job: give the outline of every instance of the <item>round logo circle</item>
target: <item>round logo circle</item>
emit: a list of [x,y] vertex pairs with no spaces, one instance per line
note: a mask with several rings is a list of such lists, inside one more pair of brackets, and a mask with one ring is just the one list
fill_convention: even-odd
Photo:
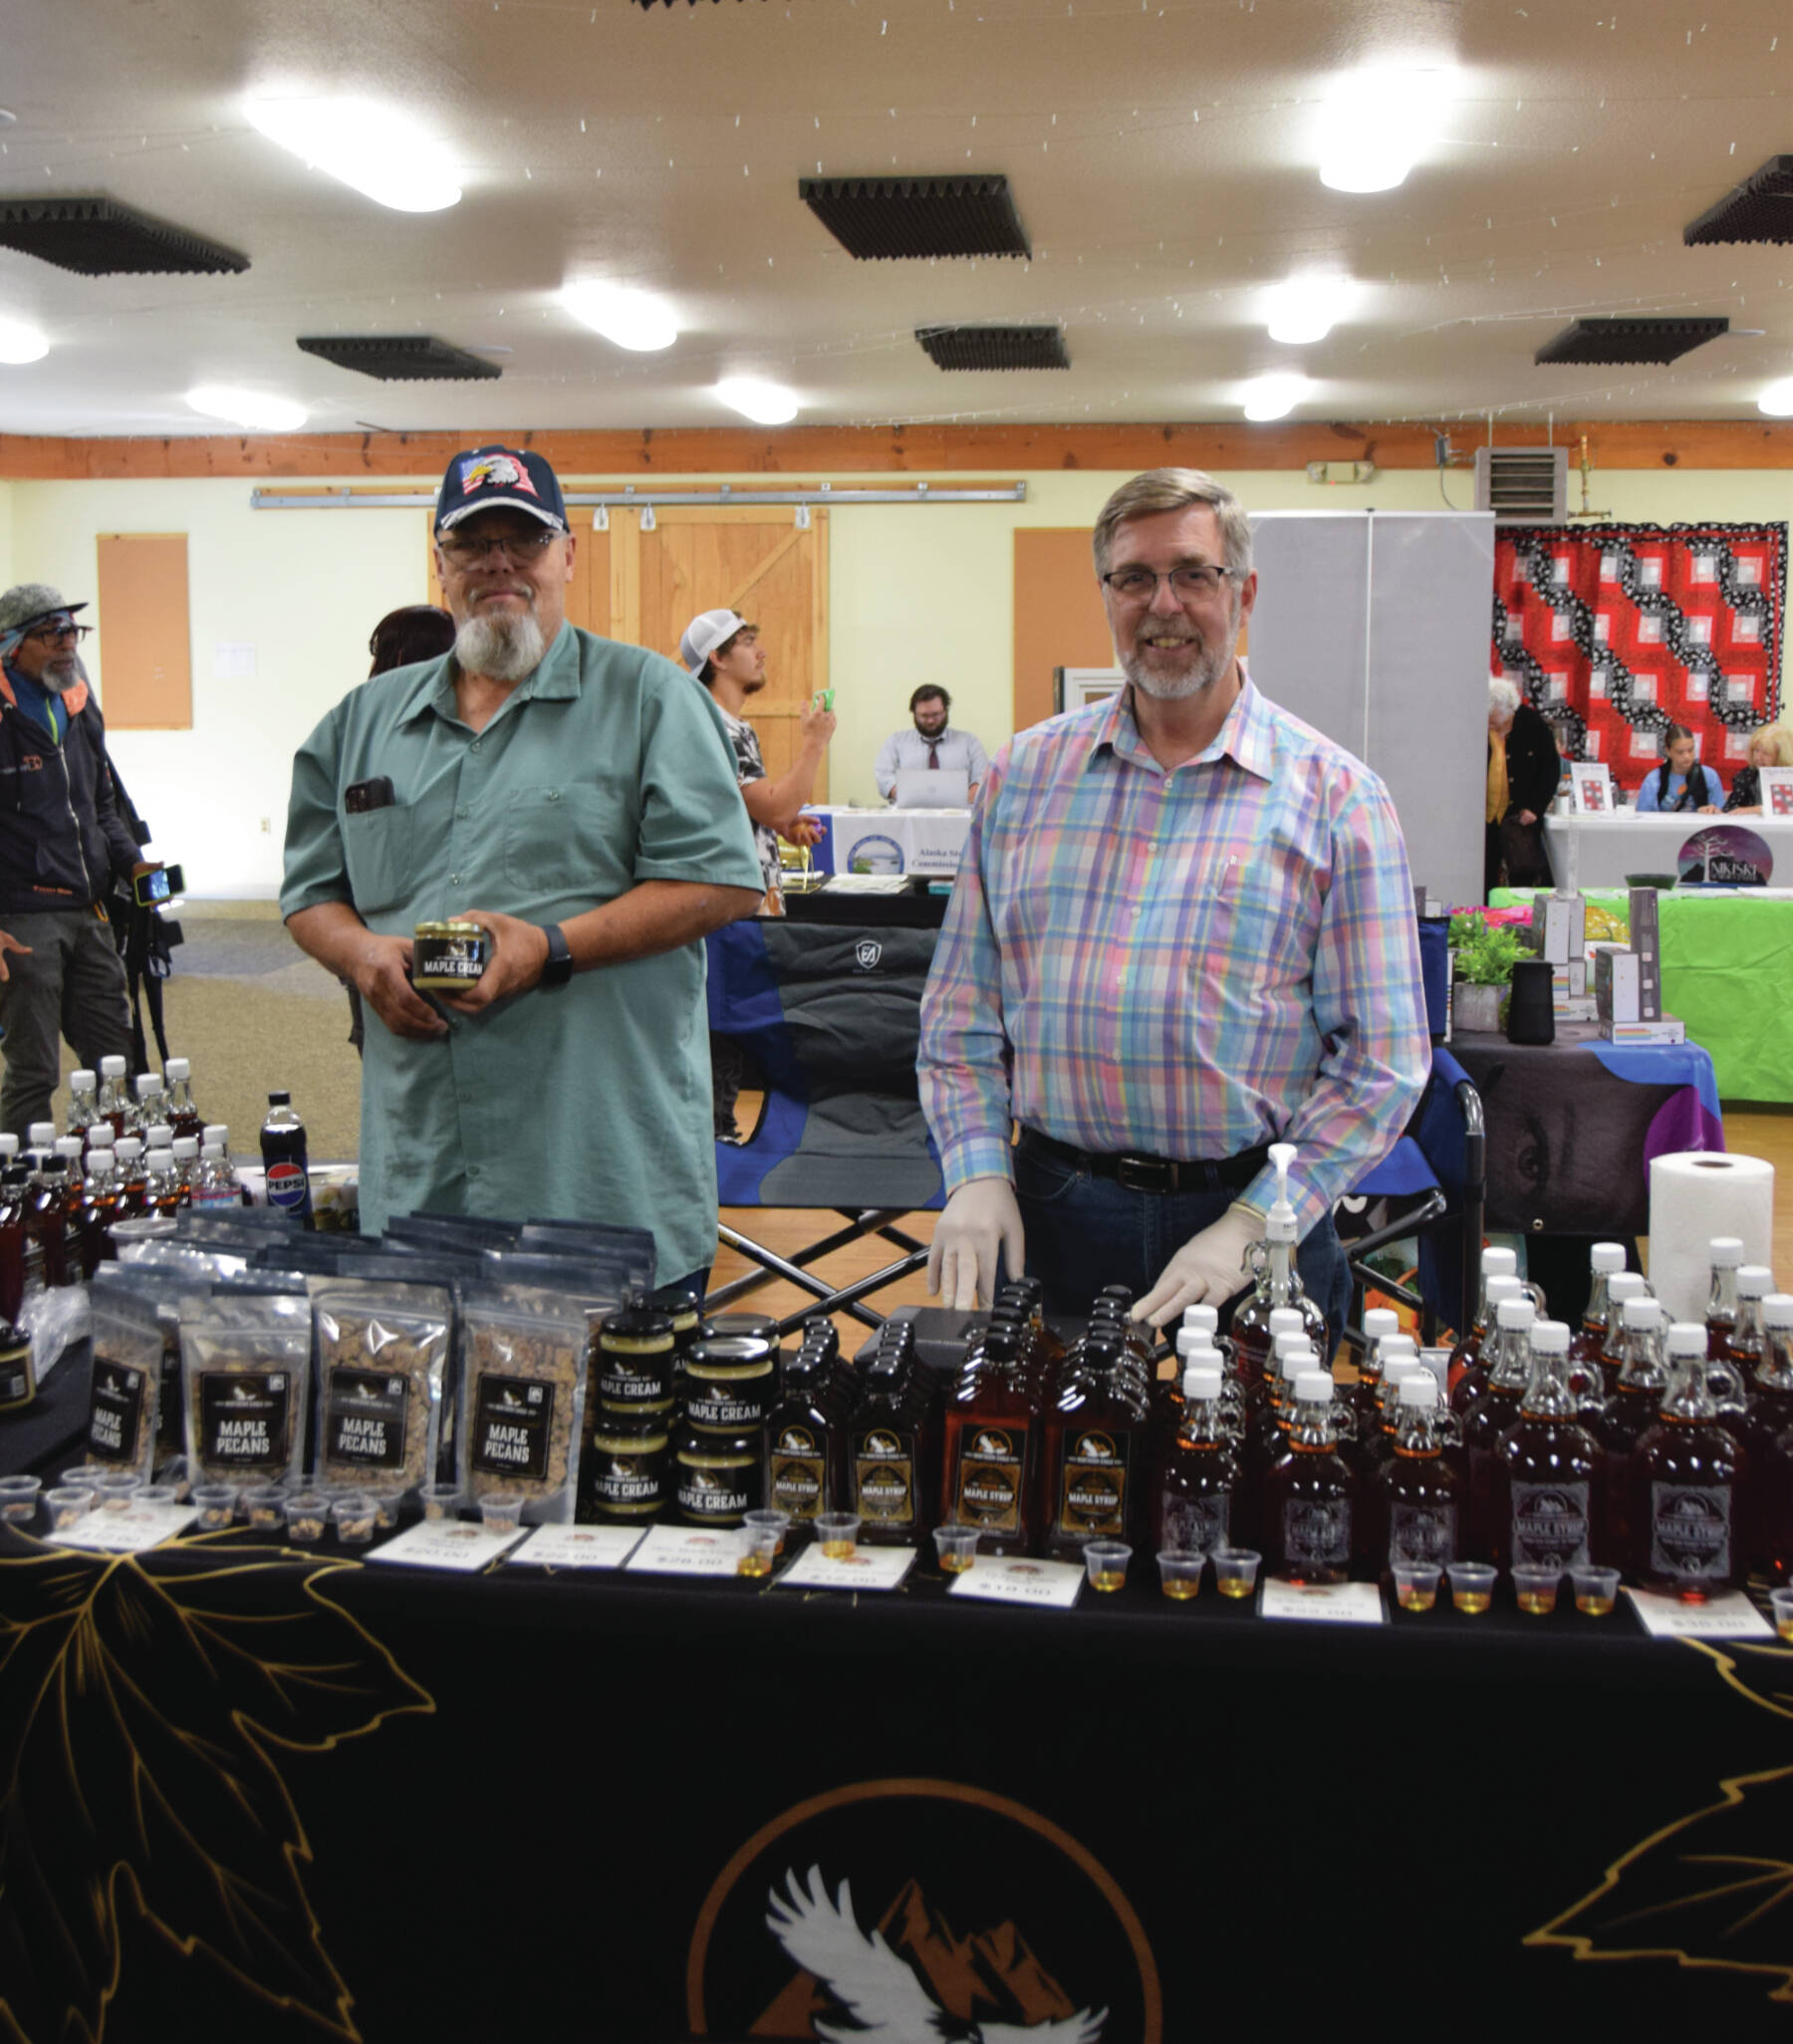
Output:
[[1676,862],[1680,883],[1689,886],[1767,886],[1773,871],[1773,855],[1766,841],[1754,832],[1736,825],[1716,825],[1696,831],[1682,844]]
[[851,1784],[797,1804],[750,1837],[712,1883],[692,1934],[686,1973],[687,2020],[694,2036],[818,2039],[864,2030],[894,2039],[959,2035],[976,2023],[1004,2036],[1036,2027],[1087,2044],[1162,2044],[1161,1984],[1142,1923],[1119,1884],[1077,1839],[1026,1806],[973,1786],[933,1779],[898,1778]]
[[266,1192],[269,1203],[278,1207],[290,1209],[302,1205],[307,1195],[307,1174],[303,1168],[291,1160],[279,1160],[270,1164],[266,1171]]

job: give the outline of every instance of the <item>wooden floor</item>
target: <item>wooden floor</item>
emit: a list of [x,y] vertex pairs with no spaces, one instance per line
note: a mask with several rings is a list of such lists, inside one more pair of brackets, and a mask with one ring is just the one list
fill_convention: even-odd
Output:
[[[1782,1288],[1793,1288],[1793,1106],[1726,1106],[1724,1112],[1726,1146],[1732,1152],[1757,1156],[1773,1164],[1777,1172],[1773,1261]],[[786,1257],[829,1231],[830,1215],[805,1209],[723,1208],[723,1221]],[[844,1285],[870,1274],[894,1259],[897,1251],[876,1240],[837,1253],[820,1270],[830,1283]],[[777,1280],[739,1302],[735,1310],[763,1311],[783,1317],[799,1309],[805,1297],[796,1286]],[[918,1273],[875,1297],[870,1303],[879,1313],[888,1313],[894,1305],[926,1302],[925,1273]],[[743,1273],[750,1265],[735,1252],[724,1250],[719,1254],[711,1282],[719,1284]],[[935,1216],[921,1212],[903,1221],[904,1231],[921,1240],[930,1240]],[[836,1317],[843,1343],[851,1352],[863,1341],[865,1330],[844,1315]],[[758,1101],[744,1095],[739,1113],[742,1126],[751,1129]]]

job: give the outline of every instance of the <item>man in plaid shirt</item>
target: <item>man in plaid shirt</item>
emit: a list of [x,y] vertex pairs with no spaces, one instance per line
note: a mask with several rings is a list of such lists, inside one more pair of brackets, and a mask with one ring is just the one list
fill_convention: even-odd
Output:
[[918,1078],[949,1191],[930,1254],[929,1286],[961,1310],[992,1294],[999,1260],[1040,1277],[1052,1310],[1081,1313],[1104,1283],[1131,1285],[1137,1314],[1162,1326],[1198,1300],[1220,1305],[1244,1287],[1243,1260],[1274,1194],[1267,1145],[1297,1145],[1290,1190],[1303,1236],[1297,1266],[1336,1334],[1347,1310],[1350,1283],[1331,1208],[1398,1140],[1430,1070],[1412,895],[1402,833],[1383,783],[1357,758],[1261,696],[1234,649],[1257,593],[1246,512],[1231,492],[1198,471],[1167,469],[1137,476],[1108,501],[1094,530],[1095,561],[1126,689],[1020,733],[998,755],[982,787],[922,1006]]

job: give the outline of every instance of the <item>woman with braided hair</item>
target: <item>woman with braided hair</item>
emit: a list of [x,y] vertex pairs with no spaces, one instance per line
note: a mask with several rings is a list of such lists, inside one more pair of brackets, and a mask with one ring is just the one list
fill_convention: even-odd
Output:
[[1726,795],[1717,773],[1696,763],[1696,743],[1690,731],[1677,723],[1668,725],[1666,755],[1661,768],[1646,776],[1638,794],[1638,814],[1677,812],[1717,814]]

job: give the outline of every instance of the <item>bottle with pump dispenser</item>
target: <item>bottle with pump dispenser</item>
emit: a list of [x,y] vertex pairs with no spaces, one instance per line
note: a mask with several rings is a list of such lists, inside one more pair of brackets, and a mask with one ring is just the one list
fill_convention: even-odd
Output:
[[1269,1147],[1269,1160],[1276,1173],[1276,1187],[1261,1241],[1248,1251],[1246,1267],[1255,1278],[1255,1289],[1233,1314],[1230,1330],[1238,1370],[1248,1389],[1260,1378],[1271,1357],[1271,1315],[1278,1309],[1300,1312],[1306,1334],[1323,1353],[1327,1346],[1327,1333],[1324,1312],[1306,1293],[1297,1267],[1298,1219],[1288,1195],[1288,1175],[1297,1155],[1295,1145],[1274,1144]]

